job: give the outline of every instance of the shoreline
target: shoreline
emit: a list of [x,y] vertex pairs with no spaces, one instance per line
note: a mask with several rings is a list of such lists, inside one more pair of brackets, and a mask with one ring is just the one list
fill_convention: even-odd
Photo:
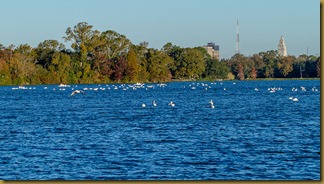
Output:
[[[138,83],[145,84],[157,84],[162,83],[181,82],[215,82],[234,81],[272,81],[291,80],[320,80],[320,78],[259,78],[255,79],[248,79],[240,80],[236,79],[232,80],[226,79],[214,79],[216,80],[200,79],[194,80],[186,79],[182,80],[178,79],[171,79],[171,81],[163,82],[130,82],[126,83],[118,82],[98,83],[88,83],[80,84],[82,83],[72,84],[65,84],[68,85],[101,85],[105,84],[106,85],[125,84],[134,84]],[[11,86],[32,86],[51,85],[61,85],[59,84],[10,84],[6,85],[0,85],[0,87]]]
[[[258,78],[253,80],[270,80],[268,81],[273,80],[320,80],[320,78]],[[248,80],[250,80],[249,78]]]

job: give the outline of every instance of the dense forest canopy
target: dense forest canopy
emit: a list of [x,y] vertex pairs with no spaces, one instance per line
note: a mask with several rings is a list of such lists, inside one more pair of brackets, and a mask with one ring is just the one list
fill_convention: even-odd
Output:
[[13,45],[7,46],[0,45],[0,85],[51,84],[57,84],[61,83],[70,84],[81,84],[121,82],[125,83],[140,82],[167,82],[173,79],[183,80],[204,79],[210,80],[223,79],[234,79],[281,78],[320,77],[320,57],[301,55],[297,57],[293,56],[283,57],[278,55],[277,51],[272,50],[255,54],[251,56],[245,56],[241,54],[235,54],[229,59],[222,59],[221,61],[211,58],[204,48],[200,47],[190,48],[182,48],[171,43],[166,43],[161,50],[149,48],[145,44],[135,45],[125,36],[112,30],[101,32],[97,30],[93,30],[94,27],[85,22],[81,22],[72,28],[67,28],[65,37],[63,37],[64,41],[71,43],[71,49],[66,49],[65,45],[55,40],[46,40],[41,42],[35,49],[27,44],[22,44],[17,47]]

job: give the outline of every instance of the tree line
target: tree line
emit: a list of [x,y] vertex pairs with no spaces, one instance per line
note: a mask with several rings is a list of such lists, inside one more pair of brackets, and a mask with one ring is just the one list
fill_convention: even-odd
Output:
[[102,32],[93,29],[93,26],[85,22],[80,22],[72,28],[68,27],[63,38],[65,42],[71,43],[71,49],[66,49],[65,45],[56,40],[46,40],[40,43],[34,48],[27,44],[23,44],[16,47],[12,45],[6,47],[0,44],[0,85],[51,84],[81,84],[121,82],[125,83],[142,82],[167,82],[173,79],[182,80],[189,80],[204,79],[208,80],[225,79],[246,79],[288,77],[292,78],[297,77],[302,73],[303,77],[320,77],[320,57],[302,55],[297,58],[293,56],[283,57],[278,56],[277,51],[273,51],[261,52],[248,57],[241,54],[236,54],[229,59],[224,59],[219,61],[211,57],[203,47],[188,48],[184,48],[168,43],[163,46],[160,50],[151,48],[148,48],[146,44],[133,44],[127,37],[112,30]]
[[278,52],[274,50],[271,50],[266,52],[261,52],[248,57],[241,54],[236,54],[229,59],[221,61],[226,62],[226,63],[234,77],[240,80],[246,79],[267,78],[320,78],[320,58],[313,55],[308,56],[304,54],[297,57],[293,56],[287,56],[285,57],[278,55]]

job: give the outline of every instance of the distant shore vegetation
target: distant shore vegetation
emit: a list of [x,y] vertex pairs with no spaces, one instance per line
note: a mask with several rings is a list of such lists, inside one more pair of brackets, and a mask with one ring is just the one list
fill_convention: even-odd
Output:
[[111,83],[162,82],[168,82],[174,80],[200,80],[237,79],[242,80],[246,79],[275,78],[320,78],[320,57],[303,55],[297,57],[293,56],[283,57],[279,56],[277,52],[273,50],[247,56],[240,54],[235,54],[229,59],[222,59],[221,61],[211,58],[204,48],[200,47],[190,48],[182,48],[171,43],[166,43],[160,50],[151,48],[148,48],[147,44],[133,44],[127,37],[112,30],[102,32],[94,30],[92,26],[85,22],[80,22],[76,26],[67,28],[66,34],[63,38],[65,42],[70,43],[72,49],[66,49],[65,45],[56,40],[46,40],[41,42],[35,49],[28,44],[4,46],[0,43],[0,85],[54,84],[78,84]]

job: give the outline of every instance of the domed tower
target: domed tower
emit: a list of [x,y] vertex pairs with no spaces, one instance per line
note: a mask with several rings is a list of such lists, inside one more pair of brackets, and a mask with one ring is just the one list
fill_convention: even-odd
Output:
[[285,44],[283,36],[281,36],[278,47],[278,54],[281,56],[287,56],[287,51],[286,44]]

